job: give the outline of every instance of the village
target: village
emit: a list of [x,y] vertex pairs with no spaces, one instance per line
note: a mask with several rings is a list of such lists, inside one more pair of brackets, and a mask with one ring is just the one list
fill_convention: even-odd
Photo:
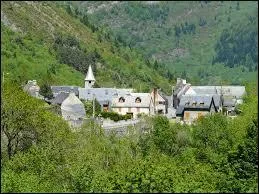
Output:
[[[164,95],[158,88],[153,88],[150,93],[135,93],[133,89],[123,88],[94,88],[93,86],[96,81],[90,64],[85,80],[85,87],[83,88],[76,86],[50,86],[54,97],[53,99],[46,99],[38,93],[40,89],[35,80],[29,80],[27,84],[24,87],[24,91],[28,92],[31,96],[44,100],[50,104],[54,104],[59,106],[61,111],[61,116],[74,128],[82,126],[87,120],[86,111],[82,100],[95,102],[95,99],[101,106],[101,112],[115,112],[121,115],[129,115],[131,119],[126,121],[114,122],[108,119],[100,119],[103,121],[99,124],[105,128],[119,128],[123,125],[126,126],[134,125],[138,122],[138,118],[142,115],[154,116],[155,115],[162,115],[175,122],[191,124],[200,117],[219,112],[229,117],[235,117],[238,110],[237,106],[243,103],[243,98],[246,93],[244,86],[193,86],[184,79],[178,78],[175,86],[172,87],[172,94],[169,96]],[[93,111],[93,118],[94,119],[94,108]]]

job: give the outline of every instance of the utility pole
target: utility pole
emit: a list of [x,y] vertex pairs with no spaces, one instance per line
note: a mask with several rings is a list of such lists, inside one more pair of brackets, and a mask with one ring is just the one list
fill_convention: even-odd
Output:
[[95,116],[95,94],[93,94],[93,119]]

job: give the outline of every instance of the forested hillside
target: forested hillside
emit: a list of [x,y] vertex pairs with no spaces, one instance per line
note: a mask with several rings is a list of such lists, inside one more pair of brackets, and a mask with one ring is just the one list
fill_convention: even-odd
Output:
[[83,86],[83,81],[89,64],[91,64],[95,73],[98,85],[105,87],[128,87],[136,89],[138,91],[148,92],[153,87],[159,87],[165,92],[171,94],[171,88],[168,78],[168,72],[162,69],[158,71],[148,67],[147,62],[138,54],[132,50],[124,47],[118,42],[114,42],[107,37],[105,33],[88,25],[84,19],[70,13],[65,8],[50,2],[1,2],[2,49],[1,53],[2,57],[2,70],[7,74],[6,79],[12,79],[19,83],[23,83],[29,79],[37,79],[40,83],[57,84],[65,85],[66,84]]
[[90,21],[96,25],[105,28],[111,29],[111,33],[126,46],[130,48],[135,48],[147,58],[151,61],[157,60],[162,66],[166,66],[176,76],[181,76],[190,80],[195,84],[219,84],[222,82],[228,84],[240,84],[246,80],[255,80],[258,61],[257,57],[258,53],[258,3],[254,1],[190,1],[186,2],[182,1],[166,2],[167,1],[125,2],[104,2],[78,1],[76,2],[66,2],[66,4],[71,4],[77,12],[87,15]]

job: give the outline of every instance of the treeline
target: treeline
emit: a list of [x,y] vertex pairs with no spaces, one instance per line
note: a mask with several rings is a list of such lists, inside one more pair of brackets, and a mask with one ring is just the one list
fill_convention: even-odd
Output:
[[220,62],[231,68],[237,66],[243,66],[246,70],[251,71],[257,71],[258,59],[258,20],[257,16],[254,17],[250,16],[248,18],[248,23],[244,24],[238,24],[234,26],[232,25],[230,29],[225,29],[222,33],[218,41],[215,46],[216,56],[213,63]]
[[113,134],[106,136],[103,130],[91,123],[76,132],[71,132],[65,121],[48,111],[49,107],[42,102],[27,95],[14,83],[5,82],[2,95],[3,101],[1,115],[1,181],[1,191],[6,192],[258,192],[257,184],[258,180],[257,174],[258,166],[258,133],[256,85],[248,85],[248,95],[245,99],[245,103],[240,107],[243,113],[234,119],[229,119],[220,114],[202,118],[194,125],[190,126],[170,123],[167,118],[160,116],[145,119],[147,134],[138,135],[134,128],[129,129],[129,135],[119,138]]

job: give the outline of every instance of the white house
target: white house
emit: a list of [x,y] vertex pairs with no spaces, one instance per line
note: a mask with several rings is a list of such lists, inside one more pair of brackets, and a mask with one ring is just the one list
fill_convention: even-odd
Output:
[[113,111],[123,115],[128,114],[132,116],[133,118],[137,118],[137,115],[141,113],[147,114],[148,115],[152,115],[152,114],[154,111],[153,100],[150,94],[148,93],[130,93],[130,94],[122,96],[114,97],[112,101],[112,105],[111,106]]

